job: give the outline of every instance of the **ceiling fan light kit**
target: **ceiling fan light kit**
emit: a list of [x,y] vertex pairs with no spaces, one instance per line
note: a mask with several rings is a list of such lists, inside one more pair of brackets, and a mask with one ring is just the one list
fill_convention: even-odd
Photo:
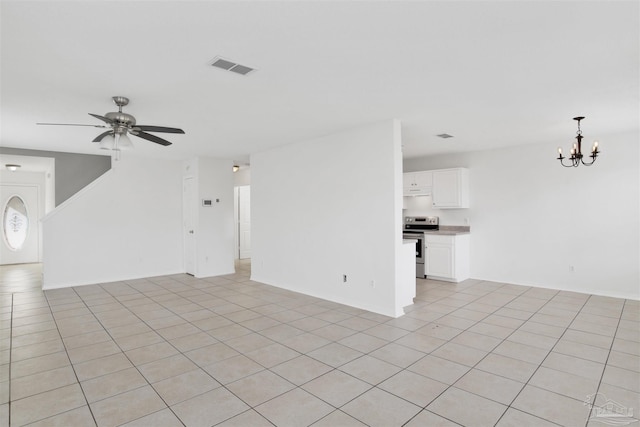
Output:
[[118,136],[116,140],[116,146],[115,148],[122,150],[130,150],[134,149],[134,146],[129,138],[126,133],[124,133]]
[[581,164],[587,166],[591,166],[595,161],[599,153],[599,145],[598,141],[594,141],[589,157],[591,158],[591,162],[585,162],[581,149],[581,143],[583,139],[582,132],[580,126],[580,121],[584,119],[584,116],[573,117],[577,122],[578,131],[577,129],[576,141],[570,151],[571,156],[567,159],[569,163],[565,164],[564,160],[567,158],[562,155],[562,148],[558,148],[559,157],[557,158],[563,167],[577,167]]
[[104,122],[104,125],[65,124],[47,123],[36,123],[39,125],[57,125],[80,126],[89,126],[109,129],[95,137],[92,142],[99,143],[99,148],[101,149],[114,151],[116,160],[119,160],[119,152],[122,150],[129,150],[135,148],[128,135],[133,135],[160,145],[167,146],[171,145],[172,143],[164,139],[146,132],[153,132],[183,134],[185,133],[182,129],[158,126],[146,125],[136,125],[136,120],[134,116],[130,114],[122,112],[122,107],[129,104],[129,98],[122,96],[115,96],[111,98],[118,107],[118,112],[109,112],[102,116],[88,112],[88,114]]
[[115,144],[115,139],[113,135],[109,133],[103,137],[99,144],[99,148],[101,149],[108,150],[113,149]]

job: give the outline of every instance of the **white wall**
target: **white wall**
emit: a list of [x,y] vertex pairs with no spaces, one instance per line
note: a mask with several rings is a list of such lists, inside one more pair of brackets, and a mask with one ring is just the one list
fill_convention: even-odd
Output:
[[[196,180],[197,205],[196,209],[197,215],[195,226],[196,250],[195,277],[207,277],[234,273],[234,254],[235,240],[234,223],[233,164],[232,160],[199,157],[185,162],[184,167],[184,177],[193,176]],[[202,199],[212,199],[212,207],[206,207],[202,205]]]
[[638,133],[600,136],[602,154],[592,167],[562,168],[556,159],[558,146],[569,146],[566,142],[525,146],[513,148],[404,160],[405,172],[454,167],[468,167],[470,171],[470,209],[444,210],[430,210],[428,197],[411,201],[405,214],[430,214],[440,216],[442,225],[464,225],[465,217],[471,221],[471,274],[472,278],[636,299],[640,298],[640,190]]
[[44,255],[43,264],[45,289],[106,282],[178,273],[183,271],[181,222],[182,218],[181,185],[181,162],[135,158],[125,154],[120,161],[114,163],[112,169],[58,207],[43,220],[44,242]]
[[[392,316],[402,314],[396,303],[396,254],[401,252],[401,163],[399,122],[389,121],[313,140],[285,146],[253,155],[251,159],[252,187],[251,199],[252,219],[252,279],[258,281]],[[342,274],[347,274],[347,284],[342,283]]]

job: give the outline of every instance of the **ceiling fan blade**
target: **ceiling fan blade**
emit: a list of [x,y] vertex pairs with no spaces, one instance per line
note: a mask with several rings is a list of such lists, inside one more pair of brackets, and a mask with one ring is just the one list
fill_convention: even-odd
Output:
[[90,113],[88,113],[88,114],[105,122],[110,125],[114,123],[112,120],[102,116],[96,114]]
[[90,127],[103,128],[107,128],[107,126],[103,125],[99,125],[79,124],[74,124],[54,123],[36,123],[36,125],[45,125],[64,126],[83,126]]
[[142,131],[140,131],[135,135],[137,136],[155,143],[165,146],[171,145],[172,143],[164,139],[158,137],[154,135],[146,133]]
[[163,127],[159,126],[141,125],[137,125],[133,128],[137,128],[142,131],[153,132],[158,132],[169,133],[182,134],[186,133],[181,129],[177,128]]
[[99,142],[105,137],[108,135],[113,133],[113,130],[109,130],[97,136],[92,142]]

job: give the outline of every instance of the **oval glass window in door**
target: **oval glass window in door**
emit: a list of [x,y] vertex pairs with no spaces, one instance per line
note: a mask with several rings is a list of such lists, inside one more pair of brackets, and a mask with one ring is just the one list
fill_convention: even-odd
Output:
[[26,206],[23,200],[17,196],[12,196],[7,202],[4,210],[3,219],[3,233],[7,244],[10,249],[16,251],[20,250],[25,242],[27,237],[29,222]]

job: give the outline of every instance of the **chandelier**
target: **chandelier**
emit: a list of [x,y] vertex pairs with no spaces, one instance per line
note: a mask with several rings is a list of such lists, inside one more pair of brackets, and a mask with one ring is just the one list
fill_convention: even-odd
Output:
[[578,167],[581,163],[586,166],[592,165],[595,161],[599,153],[598,144],[596,140],[592,147],[590,156],[591,160],[590,162],[585,162],[581,149],[581,143],[583,138],[581,129],[580,128],[580,121],[586,118],[581,116],[572,118],[578,122],[578,128],[576,138],[577,142],[575,143],[570,151],[571,156],[568,159],[569,164],[565,164],[564,159],[567,159],[562,154],[562,148],[558,148],[559,157],[557,158],[564,167]]

